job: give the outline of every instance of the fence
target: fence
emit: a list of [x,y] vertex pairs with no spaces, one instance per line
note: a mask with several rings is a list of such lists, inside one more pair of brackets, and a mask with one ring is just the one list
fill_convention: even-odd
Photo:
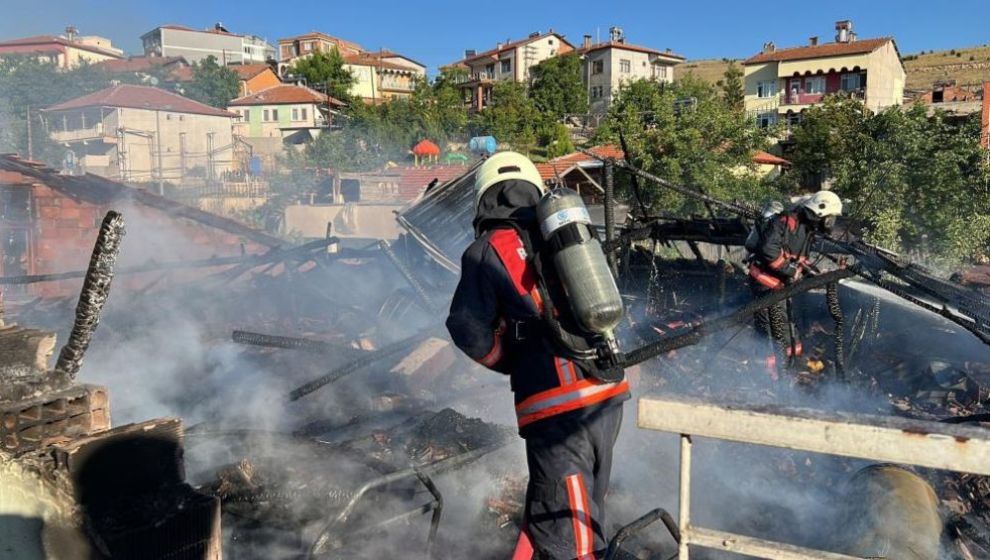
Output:
[[690,545],[772,560],[858,560],[853,557],[694,526],[690,518],[692,437],[697,436],[735,442],[884,462],[904,464],[959,472],[990,475],[990,432],[981,428],[946,424],[902,418],[772,407],[745,407],[724,405],[687,398],[685,397],[645,397],[639,401],[638,422],[640,428],[680,434],[680,503],[678,524],[680,528],[679,560],[688,560]]

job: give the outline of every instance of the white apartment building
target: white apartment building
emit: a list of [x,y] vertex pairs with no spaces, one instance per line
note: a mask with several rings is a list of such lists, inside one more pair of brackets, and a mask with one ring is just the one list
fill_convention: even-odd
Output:
[[275,48],[262,38],[252,35],[243,35],[231,33],[218,22],[212,29],[199,30],[179,25],[162,25],[141,36],[145,56],[160,56],[164,57],[181,56],[191,63],[201,61],[213,55],[220,64],[240,64],[263,63],[275,58],[276,53]]

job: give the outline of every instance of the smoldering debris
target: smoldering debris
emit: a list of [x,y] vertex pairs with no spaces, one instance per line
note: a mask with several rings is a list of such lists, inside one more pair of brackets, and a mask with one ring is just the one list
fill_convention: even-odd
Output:
[[[521,445],[515,435],[507,380],[475,366],[450,347],[438,319],[456,281],[457,257],[472,235],[462,202],[469,199],[470,174],[438,187],[398,217],[409,233],[385,248],[375,242],[326,251],[341,240],[319,240],[237,260],[209,262],[193,280],[171,276],[183,261],[181,234],[170,240],[174,251],[160,258],[177,266],[137,272],[147,281],[118,290],[107,306],[79,379],[114,387],[117,419],[136,419],[152,413],[182,416],[190,426],[185,443],[189,476],[198,491],[222,503],[225,555],[229,558],[381,558],[422,549],[437,558],[506,558],[521,524],[526,481]],[[620,286],[629,309],[621,343],[628,352],[663,340],[672,341],[658,356],[628,369],[636,393],[673,392],[738,400],[971,422],[985,421],[990,390],[990,358],[983,342],[970,334],[984,325],[960,324],[959,309],[979,300],[939,284],[927,290],[884,272],[894,291],[844,279],[832,288],[795,289],[791,300],[805,355],[768,369],[769,342],[753,330],[747,306],[753,304],[738,250],[747,229],[742,221],[722,219],[635,221],[606,244],[616,261]],[[799,453],[700,443],[695,467],[709,490],[699,493],[695,507],[699,521],[743,533],[835,549],[849,485],[865,462]],[[633,414],[626,414],[610,496],[610,534],[637,520],[652,520],[613,549],[616,558],[669,558],[677,544],[655,510],[677,504],[675,442],[635,430]],[[984,477],[918,472],[935,490],[944,527],[940,553],[947,558],[980,558],[990,547],[990,485]],[[71,315],[71,302],[44,298],[9,302],[10,314],[22,323],[60,328]],[[954,302],[952,316],[932,312],[910,300]]]

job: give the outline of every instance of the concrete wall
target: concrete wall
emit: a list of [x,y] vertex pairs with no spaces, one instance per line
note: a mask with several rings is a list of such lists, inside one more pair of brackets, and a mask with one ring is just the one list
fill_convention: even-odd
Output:
[[127,181],[157,181],[159,168],[157,138],[161,139],[161,175],[165,181],[177,181],[198,167],[205,172],[209,161],[207,153],[210,144],[208,135],[213,134],[212,144],[214,173],[218,174],[231,169],[233,154],[232,118],[228,117],[125,108],[119,108],[117,118],[121,127],[150,133],[152,137],[130,134],[125,135],[124,158]]
[[158,30],[162,37],[161,56],[183,56],[191,63],[203,60],[210,56],[215,56],[219,64],[245,61],[241,36],[204,32],[162,28]]
[[284,234],[298,234],[305,238],[325,238],[328,222],[333,224],[333,235],[343,238],[384,239],[396,239],[401,232],[393,213],[405,206],[401,204],[336,204],[332,205],[292,205],[285,208]]
[[878,111],[891,106],[899,106],[903,104],[906,75],[896,50],[891,41],[869,55],[867,63],[867,75],[866,104],[871,110]]

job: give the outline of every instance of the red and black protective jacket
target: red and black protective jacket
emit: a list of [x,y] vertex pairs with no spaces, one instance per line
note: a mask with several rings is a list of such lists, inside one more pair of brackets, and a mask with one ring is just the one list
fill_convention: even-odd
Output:
[[529,328],[521,341],[515,325],[537,323],[544,309],[535,268],[520,234],[516,229],[507,226],[486,231],[471,244],[462,257],[460,281],[454,295],[446,325],[456,346],[477,362],[493,370],[509,375],[521,435],[526,436],[550,419],[580,418],[606,406],[617,404],[629,398],[629,387],[627,379],[617,383],[602,382],[589,375],[590,365],[560,356],[548,340],[532,340],[547,336]]
[[812,238],[812,229],[799,218],[798,212],[784,212],[770,219],[761,232],[759,245],[752,255],[749,270],[750,277],[761,286],[770,289],[780,289],[788,282],[794,279],[808,260],[807,258]]

